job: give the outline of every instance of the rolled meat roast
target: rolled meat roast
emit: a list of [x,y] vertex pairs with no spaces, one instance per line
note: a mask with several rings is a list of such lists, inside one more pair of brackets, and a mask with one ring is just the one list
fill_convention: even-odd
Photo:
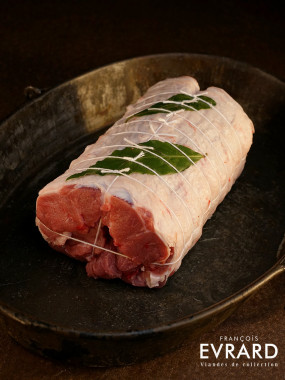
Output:
[[119,278],[135,286],[161,287],[179,267],[183,258],[201,236],[203,226],[229,191],[244,167],[246,156],[251,146],[254,129],[251,121],[237,102],[222,89],[213,87],[201,92],[196,79],[187,76],[161,81],[150,88],[135,104],[128,107],[125,115],[92,145],[88,146],[80,157],[73,161],[66,172],[47,185],[38,194],[36,223],[42,235],[51,247],[76,259],[87,262],[86,269],[89,276],[108,279]]

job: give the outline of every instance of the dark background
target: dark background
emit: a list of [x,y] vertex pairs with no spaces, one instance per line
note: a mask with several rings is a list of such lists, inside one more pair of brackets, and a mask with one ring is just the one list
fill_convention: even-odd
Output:
[[273,1],[229,1],[225,0],[213,1],[204,0],[186,1],[172,0],[169,6],[167,2],[155,0],[149,1],[112,1],[108,0],[98,1],[75,0],[65,1],[46,0],[38,1],[25,0],[21,1],[12,0],[0,3],[0,80],[1,96],[0,118],[2,119],[16,109],[23,101],[23,88],[30,84],[41,88],[52,87],[85,72],[116,61],[143,55],[172,52],[202,53],[229,57],[248,63],[272,74],[283,80],[285,76],[284,64],[285,60],[284,37],[284,11]]
[[[273,1],[182,1],[174,0],[170,3],[159,1],[60,1],[18,1],[0,2],[0,120],[4,119],[25,103],[24,88],[29,85],[41,88],[51,88],[83,73],[113,62],[144,55],[174,52],[201,53],[228,57],[251,64],[281,79],[285,79],[284,10]],[[176,352],[150,362],[129,367],[106,369],[94,369],[74,368],[40,358],[26,351],[11,340],[5,332],[4,325],[0,329],[0,379],[128,379],[135,378],[174,379],[233,378],[282,379],[284,374],[284,341],[285,337],[284,322],[285,289],[284,276],[280,276],[245,304],[230,318],[220,326]],[[276,344],[283,353],[283,369],[281,351],[279,355],[279,367],[272,370],[256,368],[223,369],[201,368],[199,357],[199,342],[218,343],[220,335],[258,335],[261,341]]]

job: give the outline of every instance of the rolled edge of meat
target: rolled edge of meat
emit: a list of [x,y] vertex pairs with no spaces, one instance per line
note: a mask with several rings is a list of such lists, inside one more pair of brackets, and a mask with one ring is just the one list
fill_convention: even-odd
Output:
[[[131,116],[143,110],[150,104],[162,101],[178,93],[200,94],[197,81],[192,77],[169,78],[152,86],[142,98],[134,105],[129,106],[125,115],[94,144],[87,147],[82,155],[71,163],[70,168],[61,176],[57,178],[42,189],[37,200],[36,223],[42,235],[51,247],[76,259],[87,262],[86,271],[90,277],[110,279],[119,278],[126,282],[136,286],[161,287],[179,267],[184,256],[202,235],[202,227],[228,192],[244,167],[245,159],[252,142],[253,125],[238,103],[233,100],[225,91],[212,87],[206,90],[217,103],[217,107],[191,112],[184,110],[167,114],[159,113],[128,121]],[[167,175],[163,177],[145,174],[134,174],[122,176],[109,175],[103,176],[94,175],[68,180],[69,176],[95,163],[112,152],[116,146],[125,144],[124,134],[135,144],[147,141],[153,132],[156,139],[186,146],[203,154],[204,158],[181,173]],[[162,127],[164,134],[157,133]]]
[[[157,262],[164,263],[170,256],[169,249],[154,230],[152,213],[144,208],[136,208],[124,200],[114,196],[104,197],[99,189],[88,187],[77,187],[73,185],[66,185],[57,192],[49,193],[38,197],[37,204],[37,214],[36,223],[43,236],[53,248],[81,261],[87,261],[86,271],[89,276],[108,279],[120,278],[125,281],[137,286],[145,286],[149,281],[149,271],[161,272],[160,268],[156,269],[152,263]],[[160,282],[158,286],[164,285]],[[103,249],[96,248],[95,245]]]

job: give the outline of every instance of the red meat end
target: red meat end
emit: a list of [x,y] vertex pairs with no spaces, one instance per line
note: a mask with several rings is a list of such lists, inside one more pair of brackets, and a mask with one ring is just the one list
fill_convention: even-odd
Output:
[[[170,251],[154,231],[152,213],[146,209],[135,207],[122,199],[112,196],[104,198],[100,190],[87,187],[76,187],[71,185],[63,187],[59,192],[41,195],[37,201],[37,212],[38,226],[51,247],[76,259],[87,262],[86,270],[88,275],[92,277],[109,279],[118,278],[137,286],[146,286],[146,270],[161,271],[162,267],[157,267],[151,264],[159,262],[164,264],[170,255]],[[92,247],[96,239],[96,245],[103,248]]]

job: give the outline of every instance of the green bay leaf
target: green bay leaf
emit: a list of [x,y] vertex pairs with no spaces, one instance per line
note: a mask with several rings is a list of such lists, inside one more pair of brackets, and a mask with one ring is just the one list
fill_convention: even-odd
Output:
[[136,117],[146,116],[159,113],[168,113],[177,111],[181,110],[192,111],[198,111],[204,109],[209,109],[213,106],[217,106],[215,100],[209,97],[202,95],[194,97],[186,94],[177,94],[164,101],[159,102],[152,105],[148,108],[126,118],[125,122],[127,122],[133,118]]
[[74,174],[67,178],[67,180],[89,175],[121,175],[120,170],[127,174],[136,173],[155,175],[159,175],[174,174],[185,170],[205,156],[185,146],[157,140],[149,140],[149,141],[141,143],[133,147],[125,147],[124,149],[112,151],[112,154],[102,160],[98,161],[87,169],[81,172]]

